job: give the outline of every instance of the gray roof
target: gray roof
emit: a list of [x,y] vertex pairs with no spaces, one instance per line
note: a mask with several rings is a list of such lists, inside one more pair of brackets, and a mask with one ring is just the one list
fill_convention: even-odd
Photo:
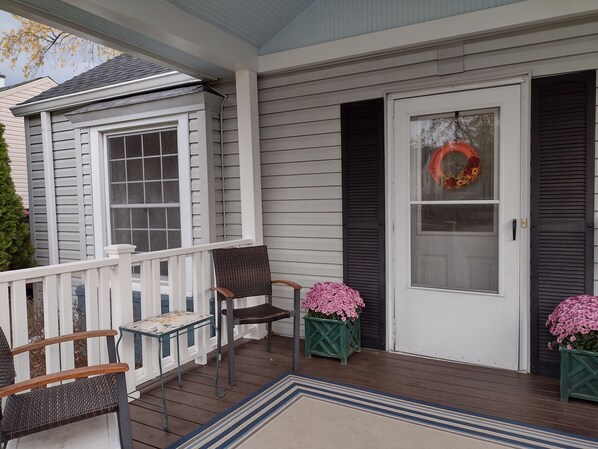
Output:
[[47,90],[36,96],[29,99],[21,104],[26,104],[48,99],[86,91],[112,85],[165,73],[172,72],[173,70],[148,61],[126,54],[122,54],[114,58],[54,87]]

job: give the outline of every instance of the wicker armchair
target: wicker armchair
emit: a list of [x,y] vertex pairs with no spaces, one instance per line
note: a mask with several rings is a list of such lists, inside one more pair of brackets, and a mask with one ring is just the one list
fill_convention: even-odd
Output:
[[[234,354],[234,338],[233,333],[235,325],[263,323],[267,323],[268,330],[267,351],[271,351],[272,322],[283,319],[293,317],[293,371],[299,371],[300,285],[286,280],[272,280],[266,246],[252,246],[254,247],[231,248],[214,250],[213,255],[217,287],[212,289],[217,292],[217,317],[218,329],[221,330],[222,315],[226,316],[227,326],[229,385],[235,385],[236,381]],[[292,311],[282,309],[272,305],[272,284],[279,284],[291,287],[294,291],[294,307]],[[251,307],[241,308],[233,306],[233,299],[251,297],[255,296],[266,296],[266,303]],[[221,353],[221,332],[218,332],[217,346],[218,358]],[[226,309],[222,309],[221,305],[222,301],[226,301]]]
[[[4,446],[10,440],[70,423],[115,411],[118,416],[121,447],[125,449],[132,448],[132,444],[125,376],[129,365],[122,363],[116,363],[114,337],[117,333],[113,330],[102,330],[77,333],[43,340],[15,348],[11,350],[4,333],[0,328],[0,398],[6,398],[5,406],[0,411],[0,446]],[[83,367],[45,375],[15,383],[14,356],[50,345],[95,337],[107,337],[110,364]],[[51,386],[48,385],[66,380],[75,381]],[[38,389],[43,386],[47,388]]]

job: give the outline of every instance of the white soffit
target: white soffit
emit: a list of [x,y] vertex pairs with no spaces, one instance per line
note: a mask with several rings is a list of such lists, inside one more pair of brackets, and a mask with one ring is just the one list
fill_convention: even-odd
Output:
[[527,0],[522,2],[439,19],[314,45],[259,56],[259,73],[267,73],[317,65],[348,59],[411,48],[502,31],[581,17],[598,13],[598,0],[577,0],[573,1],[551,0]]

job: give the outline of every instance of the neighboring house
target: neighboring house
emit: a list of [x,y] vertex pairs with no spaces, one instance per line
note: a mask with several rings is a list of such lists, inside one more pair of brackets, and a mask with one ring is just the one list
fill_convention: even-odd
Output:
[[[98,0],[93,8],[62,2],[5,1],[10,10],[49,20],[192,73],[229,96],[223,111],[223,184],[207,184],[224,193],[222,238],[244,237],[268,244],[274,277],[292,278],[306,287],[323,280],[344,280],[364,294],[363,333],[366,346],[508,369],[547,373],[558,367],[558,353],[547,351],[546,316],[558,301],[569,295],[594,292],[598,281],[594,252],[595,215],[596,71],[598,67],[598,5],[597,1],[513,0],[351,2],[340,0],[253,2],[150,1],[113,2]],[[101,172],[111,138],[129,134],[128,125],[142,131],[151,121],[127,125],[130,114],[138,121],[155,111],[151,103],[125,104],[112,99],[101,110],[75,109],[89,103],[68,103],[79,94],[36,100],[12,110],[29,116],[35,183],[42,190],[42,141],[56,145],[53,157],[45,160],[54,164],[56,196],[47,185],[44,210],[56,214],[58,244],[50,263],[100,255],[112,231],[104,232],[111,207],[107,201],[110,178]],[[179,168],[179,191],[199,184],[203,177],[186,181],[187,171]],[[288,307],[290,295],[276,290],[275,303]],[[205,138],[203,117],[197,120],[199,149]],[[455,155],[445,143],[464,142]],[[47,234],[42,223],[51,216],[35,221],[41,235]],[[41,139],[41,129],[50,125],[55,132]],[[137,82],[105,89],[120,92]],[[190,194],[202,204],[201,187]],[[444,176],[452,164],[456,179]],[[195,116],[186,112],[190,131]],[[285,323],[276,329],[290,333]]]
[[121,55],[18,105],[14,110],[25,116],[31,162],[31,228],[39,264],[62,263],[104,256],[104,246],[116,243],[132,243],[142,252],[206,243],[222,236],[215,223],[214,178],[214,159],[220,160],[219,133],[219,108],[223,98],[205,90],[198,80],[155,64],[126,55]]
[[5,125],[4,137],[7,143],[9,151],[9,157],[11,161],[11,173],[17,194],[22,198],[25,210],[29,208],[29,200],[27,176],[26,141],[25,136],[24,119],[21,117],[15,117],[9,109],[14,106],[27,100],[56,85],[56,84],[50,77],[44,77],[8,86],[4,86],[4,77],[1,77],[0,84],[0,122]]

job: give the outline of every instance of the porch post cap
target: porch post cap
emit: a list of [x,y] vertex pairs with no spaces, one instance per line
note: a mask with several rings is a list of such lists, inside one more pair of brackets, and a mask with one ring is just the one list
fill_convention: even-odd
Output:
[[104,248],[106,253],[108,257],[114,257],[123,254],[131,254],[135,251],[136,247],[135,245],[125,244],[118,244],[114,245],[111,245]]

